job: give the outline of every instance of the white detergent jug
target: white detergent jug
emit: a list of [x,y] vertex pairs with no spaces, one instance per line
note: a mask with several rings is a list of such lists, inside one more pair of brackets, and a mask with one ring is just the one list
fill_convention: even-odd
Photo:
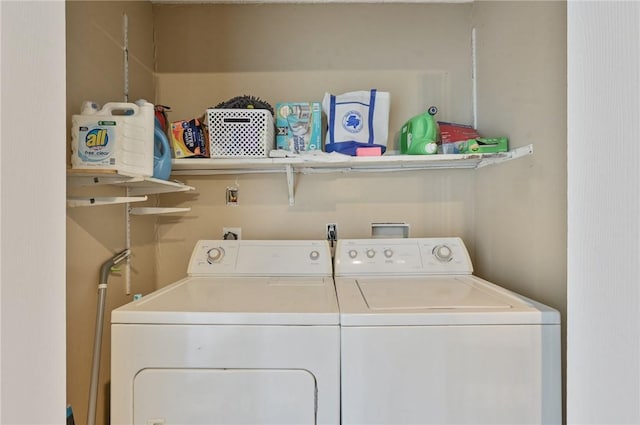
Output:
[[115,170],[119,172],[144,176],[152,176],[154,165],[154,105],[143,100],[133,103],[125,103],[115,102],[105,104],[100,110],[95,103],[85,102],[81,114],[72,116],[72,168],[76,169],[107,170]]

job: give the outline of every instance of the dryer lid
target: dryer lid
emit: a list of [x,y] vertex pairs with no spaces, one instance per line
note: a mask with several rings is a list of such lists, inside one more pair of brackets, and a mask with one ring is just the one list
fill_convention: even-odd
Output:
[[559,316],[555,311],[526,298],[473,276],[433,276],[411,277],[377,277],[337,278],[336,283],[341,312],[341,325],[346,326],[369,325],[507,324],[521,324],[540,323],[547,321],[559,323]]
[[213,324],[236,325],[339,325],[339,314],[334,286],[332,277],[311,276],[285,277],[189,277],[168,286],[114,310],[111,317],[112,323],[147,324]]

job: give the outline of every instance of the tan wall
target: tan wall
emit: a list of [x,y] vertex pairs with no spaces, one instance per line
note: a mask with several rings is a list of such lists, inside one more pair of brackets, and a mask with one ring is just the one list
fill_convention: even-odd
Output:
[[205,109],[231,97],[244,94],[257,95],[273,104],[278,101],[321,100],[325,92],[336,93],[374,88],[391,92],[390,133],[396,132],[403,122],[434,104],[440,109],[438,118],[469,122],[472,110],[470,100],[471,86],[470,23],[471,5],[436,5],[342,4],[272,5],[194,5],[188,6],[154,5],[157,47],[157,100],[173,107],[173,120],[202,115]]
[[[130,102],[142,97],[153,101],[153,39],[151,5],[146,2],[89,2],[71,1],[66,3],[67,47],[67,117],[69,123],[71,115],[79,112],[81,103],[90,99],[101,104],[112,101],[124,101],[123,67],[123,13],[127,13],[129,19],[130,79]],[[72,405],[77,423],[86,423],[94,331],[96,317],[99,271],[101,265],[115,253],[125,248],[125,206],[111,206],[67,208],[67,401]],[[155,218],[135,217],[132,221],[132,242],[131,279],[134,292],[150,292],[155,286]],[[107,294],[105,322],[102,351],[99,393],[96,424],[107,424],[108,404],[108,387],[110,371],[110,310],[132,299],[125,295],[125,268],[123,272],[110,275]],[[95,195],[124,195],[124,190],[119,189],[114,192],[110,190],[91,191]]]
[[[200,177],[181,178],[184,182],[197,188],[197,195],[181,194],[163,195],[163,205],[189,206],[193,209],[179,219],[168,217],[159,217],[158,262],[158,283],[163,286],[184,275],[191,250],[199,238],[222,238],[222,226],[241,226],[243,239],[325,239],[326,223],[338,223],[338,238],[371,237],[371,222],[406,222],[410,224],[412,237],[459,235],[470,241],[472,237],[473,210],[468,201],[473,196],[472,171],[434,171],[430,173],[410,172],[394,174],[384,173],[331,174],[297,175],[295,206],[289,207],[285,174]],[[239,206],[225,206],[225,189],[230,186],[239,187]]]
[[[478,2],[469,4],[166,5],[69,2],[68,18],[69,71],[69,98],[70,112],[88,95],[101,102],[120,96],[118,49],[111,51],[113,70],[101,78],[81,68],[83,43],[102,45],[119,38],[121,9],[126,6],[148,26],[154,24],[155,46],[149,38],[140,46],[139,95],[172,107],[171,120],[200,117],[206,108],[236,95],[252,94],[272,103],[283,100],[320,100],[325,91],[337,93],[374,87],[391,92],[390,147],[395,148],[394,134],[405,120],[433,104],[440,108],[439,119],[472,123],[471,27],[478,27],[479,91],[479,127],[487,135],[506,134],[514,147],[534,143],[535,155],[479,171],[451,170],[415,172],[296,175],[295,206],[289,206],[285,174],[256,174],[209,176],[173,176],[196,188],[196,192],[159,195],[159,203],[166,206],[188,206],[192,211],[181,215],[134,219],[134,291],[145,293],[183,277],[193,244],[199,238],[220,238],[223,226],[241,227],[244,239],[325,238],[325,223],[337,222],[339,237],[369,237],[371,222],[404,221],[411,225],[411,237],[461,235],[469,246],[478,273],[565,311],[566,189],[565,3],[556,2]],[[69,266],[69,391],[72,404],[85,404],[98,268],[102,262],[122,246],[123,207],[69,210],[68,250]],[[113,276],[110,285],[110,309],[126,302],[121,279]],[[225,189],[230,186],[240,187],[239,206],[225,206]],[[154,75],[151,55],[155,49],[157,60]],[[93,24],[86,24],[87,16],[94,16]],[[144,30],[140,40],[151,36]]]
[[477,28],[478,50],[478,127],[483,133],[509,136],[513,147],[534,144],[534,155],[498,166],[482,169],[477,172],[475,217],[476,265],[480,272],[502,284],[565,311],[566,297],[566,163],[567,159],[566,90],[566,4],[562,2],[481,2],[474,4],[474,21],[483,23]]

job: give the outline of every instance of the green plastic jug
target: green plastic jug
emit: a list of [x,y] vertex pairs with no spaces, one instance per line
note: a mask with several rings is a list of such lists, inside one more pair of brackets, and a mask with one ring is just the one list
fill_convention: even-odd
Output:
[[424,113],[416,116],[407,121],[402,127],[400,135],[400,152],[403,154],[416,155],[428,155],[437,153],[438,125],[435,116],[437,110],[436,106],[432,106]]

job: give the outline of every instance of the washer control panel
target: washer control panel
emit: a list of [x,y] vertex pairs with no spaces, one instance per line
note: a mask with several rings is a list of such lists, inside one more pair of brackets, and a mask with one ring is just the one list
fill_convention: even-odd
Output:
[[309,240],[293,241],[215,240],[200,240],[196,244],[191,256],[188,268],[188,274],[194,276],[222,276],[226,275],[243,276],[286,276],[317,275],[328,276],[332,275],[332,265],[330,248],[327,241],[315,241]]
[[474,270],[467,250],[461,238],[453,237],[443,238],[380,239],[352,239],[338,240],[335,256],[335,275],[400,274],[471,274]]

